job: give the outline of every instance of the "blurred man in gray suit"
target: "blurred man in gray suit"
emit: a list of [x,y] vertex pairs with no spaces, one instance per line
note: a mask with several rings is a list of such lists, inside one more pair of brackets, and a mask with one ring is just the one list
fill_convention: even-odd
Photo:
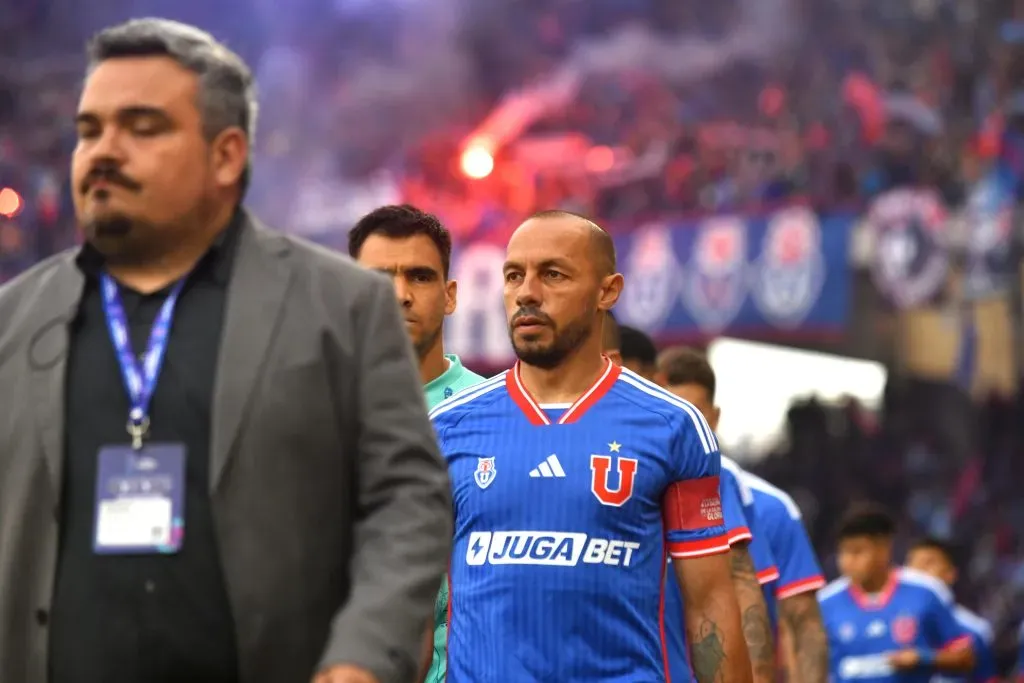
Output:
[[201,30],[164,20],[136,20],[101,32],[90,45],[90,66],[76,119],[78,140],[72,163],[74,203],[87,244],[49,259],[0,289],[0,679],[4,683],[182,683],[406,683],[415,675],[422,633],[449,555],[451,515],[448,481],[425,412],[415,361],[388,281],[341,256],[264,229],[243,209],[255,115],[252,75],[240,59]]

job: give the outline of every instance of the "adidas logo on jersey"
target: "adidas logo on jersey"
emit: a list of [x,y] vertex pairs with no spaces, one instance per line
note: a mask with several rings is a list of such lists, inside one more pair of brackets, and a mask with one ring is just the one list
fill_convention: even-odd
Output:
[[562,478],[566,476],[556,455],[553,454],[549,456],[535,468],[528,473],[531,478]]

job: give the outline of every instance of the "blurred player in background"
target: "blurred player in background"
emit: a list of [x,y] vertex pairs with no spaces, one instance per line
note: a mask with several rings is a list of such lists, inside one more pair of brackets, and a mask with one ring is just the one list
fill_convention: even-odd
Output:
[[505,300],[511,340],[519,360],[511,370],[439,405],[432,413],[441,448],[448,458],[455,508],[455,544],[450,571],[448,683],[502,683],[549,680],[571,683],[662,681],[669,679],[663,639],[664,613],[666,553],[670,553],[687,608],[685,618],[695,677],[700,683],[751,681],[751,671],[730,576],[719,489],[720,460],[713,433],[695,408],[609,361],[602,353],[602,321],[624,287],[610,237],[598,226],[575,214],[554,210],[535,215],[518,228],[509,242],[504,270]]
[[826,583],[809,537],[803,523],[800,509],[789,495],[765,480],[745,470],[739,477],[752,491],[758,516],[779,569],[779,580],[766,587],[766,599],[779,644],[784,666],[792,683],[824,683],[828,677],[828,644],[816,593]]
[[618,328],[619,332],[619,356],[621,360],[621,365],[648,380],[653,382],[656,369],[657,349],[651,338],[643,332],[630,326],[619,324]]
[[[820,611],[815,592],[826,584],[798,508],[792,498],[760,477],[737,468],[737,476],[742,486],[750,491],[753,499],[753,515],[778,569],[773,581],[759,573],[773,627],[780,620],[790,646],[782,649],[785,667],[789,673],[788,680],[798,683],[824,683],[828,675],[828,648]],[[658,356],[657,375],[659,382],[700,409],[713,429],[717,429],[721,411],[715,404],[717,381],[714,371],[704,354],[686,347],[671,347]],[[755,531],[755,543],[760,539]]]
[[[776,650],[767,603],[761,587],[774,582],[780,576],[765,533],[756,514],[753,494],[740,478],[742,470],[733,460],[722,456],[721,486],[723,501],[735,499],[735,507],[725,505],[727,527],[734,528],[741,524],[746,534],[738,537],[736,530],[730,533],[731,550],[730,555],[732,578],[741,612],[744,634],[751,659],[755,681],[774,681],[776,676]],[[684,378],[688,381],[667,382],[663,372],[654,373],[659,382],[674,394],[694,405],[702,414],[713,432],[717,427],[719,412],[713,401],[715,379],[713,371],[701,355],[688,349],[676,348],[665,353],[678,355],[682,351],[686,357],[701,362],[690,367],[695,370]],[[667,627],[667,640],[672,645],[680,636]],[[730,523],[730,509],[735,509],[735,523]],[[669,598],[675,597],[670,589]]]
[[837,561],[842,577],[822,589],[818,595],[829,640],[830,670],[834,683],[857,682],[925,683],[938,673],[965,673],[973,670],[974,658],[970,636],[955,619],[953,599],[946,585],[931,576],[913,569],[894,567],[892,563],[892,544],[896,529],[895,522],[885,511],[872,505],[851,510],[839,526]]
[[[374,210],[359,220],[349,233],[349,254],[363,266],[383,272],[392,278],[405,323],[417,354],[428,409],[456,393],[485,379],[463,367],[458,355],[443,353],[443,325],[445,317],[455,312],[457,303],[457,282],[448,278],[451,255],[451,236],[435,216],[408,205],[387,205]],[[435,604],[435,615],[429,631],[425,667],[430,666],[426,679],[430,683],[443,681],[445,676],[445,646],[447,638],[447,580],[442,585]]]
[[[932,683],[990,683],[998,678],[993,648],[994,634],[989,622],[965,607],[958,604],[954,610],[954,615],[960,624],[971,636],[975,660],[975,667],[969,675],[945,676],[932,678]],[[952,547],[938,538],[926,537],[915,542],[907,554],[907,566],[930,575],[943,582],[952,592],[958,576]]]

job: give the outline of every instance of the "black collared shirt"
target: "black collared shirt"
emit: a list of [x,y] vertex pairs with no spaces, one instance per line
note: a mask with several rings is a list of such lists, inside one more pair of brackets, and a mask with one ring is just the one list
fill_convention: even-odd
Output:
[[[71,334],[66,381],[66,427],[59,558],[50,617],[50,683],[238,683],[236,642],[208,493],[213,391],[230,274],[241,225],[240,213],[187,279],[176,306],[164,361],[150,408],[152,441],[184,443],[186,450],[184,545],[178,553],[170,555],[105,556],[93,553],[98,453],[103,446],[130,444],[126,429],[129,402],[103,311],[99,282],[103,267],[102,256],[86,246],[77,261],[88,281]],[[134,353],[144,354],[153,323],[171,288],[147,295],[120,288]]]

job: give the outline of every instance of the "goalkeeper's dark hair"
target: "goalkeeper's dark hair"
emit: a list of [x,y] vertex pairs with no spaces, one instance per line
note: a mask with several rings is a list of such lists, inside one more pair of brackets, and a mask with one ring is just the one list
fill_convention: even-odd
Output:
[[452,246],[451,235],[436,216],[408,204],[382,206],[361,217],[350,231],[348,237],[348,251],[351,258],[357,258],[366,240],[372,235],[379,235],[394,239],[402,239],[418,235],[425,235],[434,243],[440,255],[443,268],[443,276],[447,279],[449,274]]

